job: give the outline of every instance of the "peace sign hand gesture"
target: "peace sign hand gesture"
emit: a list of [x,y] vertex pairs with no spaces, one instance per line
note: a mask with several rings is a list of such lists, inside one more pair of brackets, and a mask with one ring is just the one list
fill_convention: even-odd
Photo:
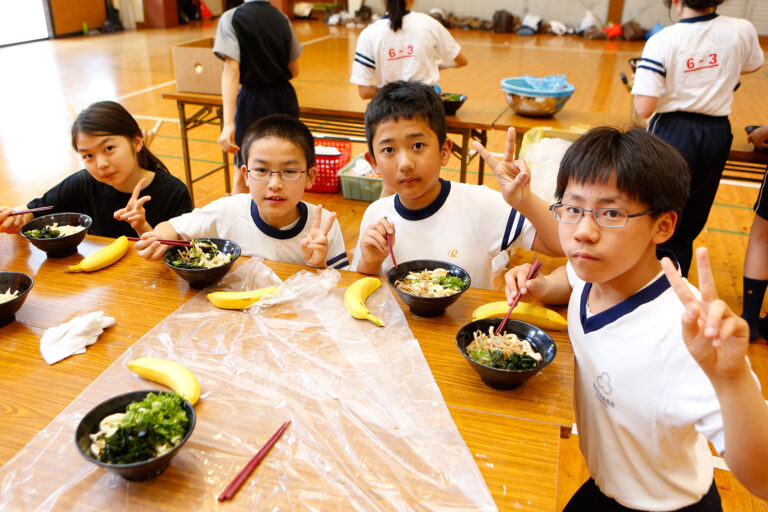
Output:
[[496,176],[503,196],[507,203],[518,209],[520,204],[528,198],[530,191],[530,172],[524,160],[514,160],[516,144],[515,140],[515,128],[508,128],[507,137],[504,155],[501,161],[496,160],[484,146],[477,141],[473,141],[473,146]]
[[711,379],[728,379],[742,375],[746,368],[745,357],[749,343],[749,328],[747,322],[731,310],[726,303],[718,298],[707,249],[702,247],[696,251],[701,299],[696,298],[678,273],[673,263],[667,258],[663,258],[661,263],[664,271],[674,290],[686,308],[682,318],[682,334],[687,347],[693,357]]
[[146,221],[145,210],[143,205],[152,198],[149,196],[138,197],[146,181],[143,177],[136,185],[128,202],[125,207],[114,212],[114,219],[128,222],[136,232],[140,235],[153,229]]
[[336,213],[331,213],[322,223],[322,216],[323,210],[322,205],[317,205],[315,214],[311,228],[307,236],[300,244],[303,256],[308,265],[315,267],[326,267],[326,260],[328,249],[328,240],[327,236],[332,227],[336,217]]

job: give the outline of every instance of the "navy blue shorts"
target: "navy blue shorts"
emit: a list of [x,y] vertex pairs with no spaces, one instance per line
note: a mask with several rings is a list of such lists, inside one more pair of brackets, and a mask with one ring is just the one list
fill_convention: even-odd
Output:
[[[583,484],[572,497],[562,512],[635,512],[636,510],[624,506],[602,493],[591,477],[590,479]],[[675,512],[722,512],[722,503],[714,479],[708,491],[699,502],[679,509]]]

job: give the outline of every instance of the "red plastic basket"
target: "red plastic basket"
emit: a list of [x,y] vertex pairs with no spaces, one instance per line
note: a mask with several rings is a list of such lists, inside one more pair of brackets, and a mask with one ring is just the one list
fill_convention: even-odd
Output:
[[316,161],[317,175],[314,184],[309,190],[315,192],[325,192],[334,193],[339,191],[341,187],[341,182],[337,172],[349,162],[351,154],[351,142],[347,141],[327,140],[317,140],[316,145],[328,146],[337,148],[342,154],[334,156],[316,155]]

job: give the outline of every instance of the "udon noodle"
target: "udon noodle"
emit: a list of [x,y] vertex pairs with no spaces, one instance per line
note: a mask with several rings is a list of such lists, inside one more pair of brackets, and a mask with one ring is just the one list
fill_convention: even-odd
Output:
[[174,266],[184,268],[211,268],[220,266],[230,262],[232,255],[219,251],[215,243],[211,242],[197,241],[193,241],[192,246],[181,250],[174,256],[171,262]]
[[443,297],[453,295],[463,290],[465,283],[458,277],[449,275],[448,270],[443,268],[437,268],[433,270],[425,270],[418,272],[411,271],[401,279],[395,280],[395,287],[400,290],[410,294],[426,297]]
[[541,362],[542,356],[533,349],[529,341],[519,338],[515,333],[506,333],[496,336],[495,327],[491,326],[486,334],[479,330],[473,332],[473,340],[467,347],[467,354],[474,360],[482,364],[496,368],[515,369],[526,369],[535,367]]
[[12,291],[9,287],[6,292],[0,292],[0,303],[3,303],[11,300],[17,297],[18,295],[18,290],[11,292]]

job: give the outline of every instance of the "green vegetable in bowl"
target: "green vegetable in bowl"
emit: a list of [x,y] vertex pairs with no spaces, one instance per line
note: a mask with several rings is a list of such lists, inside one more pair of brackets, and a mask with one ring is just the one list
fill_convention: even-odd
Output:
[[530,369],[536,367],[538,363],[535,359],[527,355],[522,355],[514,353],[507,357],[502,351],[498,349],[490,351],[480,349],[468,352],[469,356],[478,363],[494,368],[513,370],[521,370]]
[[534,368],[542,361],[542,355],[535,351],[529,341],[518,338],[517,334],[505,332],[497,336],[492,325],[487,334],[478,330],[473,333],[473,340],[466,348],[467,355],[476,362],[492,368],[511,370],[526,370]]
[[219,266],[228,263],[231,259],[231,255],[220,251],[215,243],[192,240],[192,247],[185,248],[178,251],[170,260],[170,264],[177,268],[192,269],[210,268]]
[[108,416],[100,423],[100,431],[91,435],[91,450],[101,462],[116,464],[127,464],[147,460],[166,452],[178,444],[184,437],[189,421],[182,398],[174,393],[155,394],[150,392],[143,400],[130,403],[125,413]]
[[60,231],[56,229],[51,226],[46,226],[42,229],[35,229],[24,232],[24,235],[31,238],[40,239],[46,239],[59,238],[61,235]]
[[445,101],[461,101],[461,96],[460,94],[452,93],[442,93],[441,95],[441,99]]

